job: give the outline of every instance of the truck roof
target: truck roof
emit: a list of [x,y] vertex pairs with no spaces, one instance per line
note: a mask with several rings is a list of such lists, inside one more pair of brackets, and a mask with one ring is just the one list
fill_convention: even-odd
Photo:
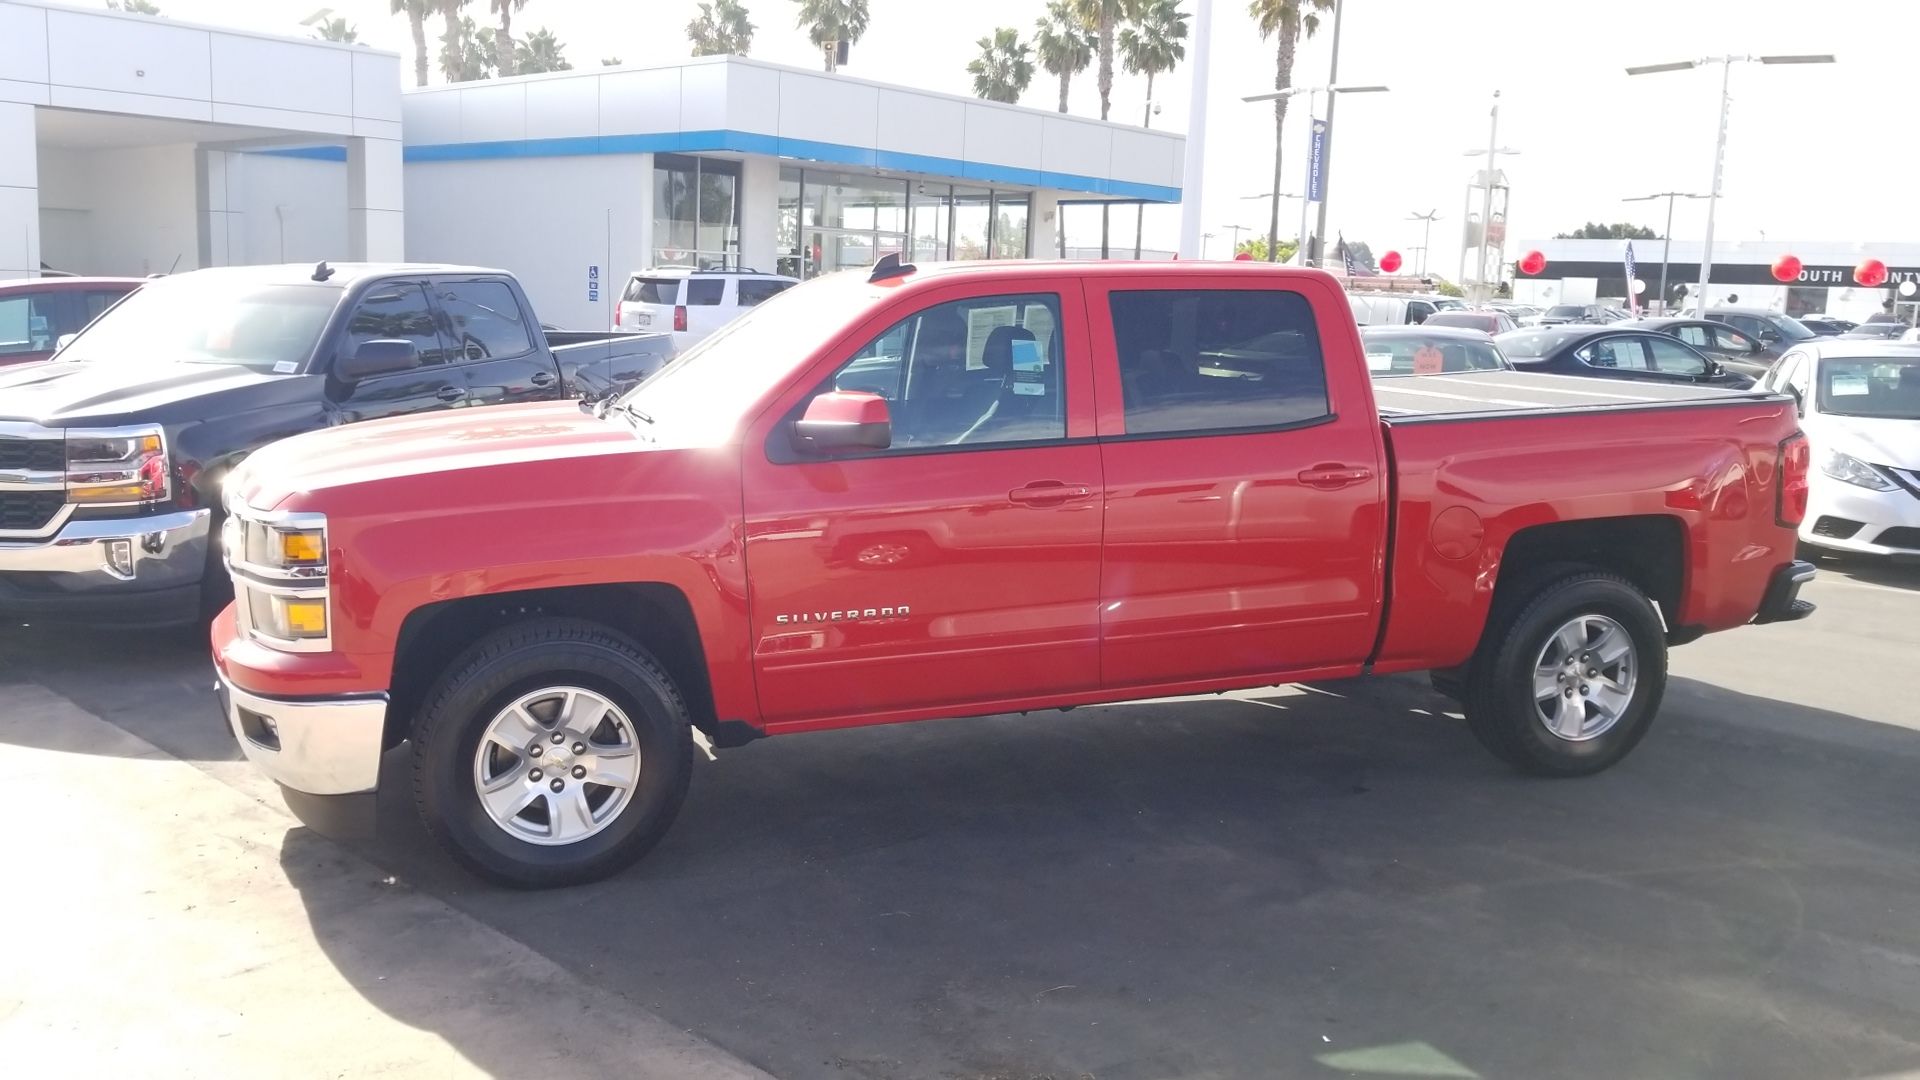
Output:
[[1644,383],[1520,371],[1489,371],[1374,379],[1373,392],[1379,412],[1388,423],[1453,419],[1484,419],[1510,416],[1563,414],[1570,411],[1629,410],[1741,403],[1785,397],[1763,390],[1736,391],[1696,385]]
[[[326,266],[333,271],[326,284],[345,285],[368,278],[433,274],[504,275],[508,273],[500,269],[437,263],[360,263],[327,261]],[[277,264],[206,268],[189,272],[194,275],[214,275],[241,278],[265,284],[295,284],[312,283],[316,263]]]
[[1248,261],[1176,260],[983,260],[913,263],[911,271],[900,276],[913,280],[937,277],[973,276],[1016,273],[1022,276],[1103,277],[1152,277],[1189,274],[1250,274],[1321,278],[1338,287],[1338,278],[1323,270]]

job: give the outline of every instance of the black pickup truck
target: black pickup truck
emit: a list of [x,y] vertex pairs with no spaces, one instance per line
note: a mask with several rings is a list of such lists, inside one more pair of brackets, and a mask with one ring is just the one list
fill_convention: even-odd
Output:
[[0,621],[73,620],[116,625],[159,625],[190,621],[223,603],[228,578],[218,567],[220,480],[246,454],[274,440],[327,426],[428,411],[563,398],[604,399],[627,389],[663,365],[674,350],[669,335],[548,333],[536,319],[517,280],[503,271],[452,266],[323,264],[209,269],[151,281],[65,343],[53,360],[0,371]]

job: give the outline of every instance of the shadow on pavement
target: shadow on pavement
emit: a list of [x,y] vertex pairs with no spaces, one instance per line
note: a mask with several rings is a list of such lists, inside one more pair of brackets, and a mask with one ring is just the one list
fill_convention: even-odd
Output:
[[177,758],[200,762],[238,760],[241,755],[219,712],[213,689],[214,677],[205,628],[191,627],[148,630],[105,630],[89,626],[0,626],[0,684],[38,682],[91,713],[136,733]]
[[1920,558],[1892,558],[1847,554],[1823,554],[1816,557],[1814,561],[1821,573],[1833,575],[1864,583],[1920,592]]
[[[1515,777],[1478,749],[1443,700],[1412,679],[1382,679],[1240,700],[1177,701],[771,739],[702,765],[680,822],[650,858],[613,882],[552,893],[496,892],[462,875],[428,843],[404,800],[389,797],[370,858],[599,985],[788,1077],[1549,1076],[1840,1077],[1920,1070],[1920,905],[1886,902],[1920,892],[1916,732],[1675,679],[1660,726],[1629,761],[1599,778],[1556,782]],[[343,968],[367,964],[350,909],[316,914],[313,923]],[[407,791],[404,754],[389,760],[388,792]]]

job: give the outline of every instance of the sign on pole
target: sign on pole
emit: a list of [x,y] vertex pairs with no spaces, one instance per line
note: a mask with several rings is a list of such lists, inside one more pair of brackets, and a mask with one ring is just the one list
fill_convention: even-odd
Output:
[[1329,122],[1322,120],[1314,120],[1311,129],[1311,143],[1309,161],[1309,172],[1306,199],[1310,202],[1324,202],[1323,183],[1323,165],[1326,143],[1329,136]]

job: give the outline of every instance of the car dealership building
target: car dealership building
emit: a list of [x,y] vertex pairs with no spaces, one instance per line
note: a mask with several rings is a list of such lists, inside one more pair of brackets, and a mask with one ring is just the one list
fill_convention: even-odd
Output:
[[0,0],[0,277],[55,271],[118,275],[280,261],[404,258],[498,266],[519,274],[546,320],[583,329],[609,325],[625,274],[658,265],[747,267],[802,277],[870,263],[892,251],[920,260],[1058,255],[1062,203],[1179,201],[1184,140],[1181,135],[730,57],[697,58],[657,67],[596,68],[402,91],[400,57],[364,47],[266,35],[29,0]]

